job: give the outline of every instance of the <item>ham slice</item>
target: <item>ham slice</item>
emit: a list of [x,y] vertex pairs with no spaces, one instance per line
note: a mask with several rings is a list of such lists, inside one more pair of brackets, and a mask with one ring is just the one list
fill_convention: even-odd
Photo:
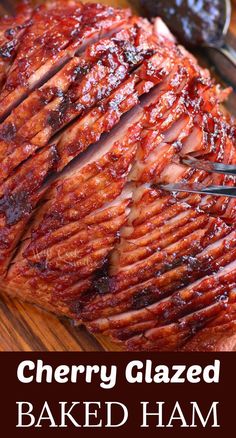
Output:
[[4,119],[9,112],[27,96],[29,92],[41,85],[78,52],[84,50],[87,45],[100,38],[103,34],[110,33],[116,28],[121,26],[129,15],[128,10],[122,10],[118,13],[113,8],[107,7],[97,4],[87,4],[83,5],[79,1],[75,0],[68,3],[59,1],[48,2],[44,5],[36,9],[31,17],[32,25],[28,28],[23,41],[17,53],[16,58],[8,74],[6,82],[0,95],[1,108],[0,113],[0,119]]

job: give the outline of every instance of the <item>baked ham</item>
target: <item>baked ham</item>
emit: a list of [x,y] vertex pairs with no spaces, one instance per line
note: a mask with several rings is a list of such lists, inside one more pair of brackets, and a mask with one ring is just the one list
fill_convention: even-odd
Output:
[[235,178],[191,168],[181,163],[181,155],[187,155],[220,163],[236,164],[236,127],[228,115],[222,111],[221,105],[230,90],[223,90],[212,80],[208,71],[200,67],[194,57],[177,44],[159,17],[153,24],[140,17],[132,16],[129,10],[120,10],[98,4],[83,4],[75,0],[51,0],[35,9],[24,3],[15,18],[3,17],[0,26],[0,282],[2,291],[83,323],[91,332],[105,335],[126,350],[144,351],[209,350],[215,351],[233,349],[236,341],[236,198],[182,193],[171,193],[160,190],[160,184],[184,181],[190,183],[235,185]]

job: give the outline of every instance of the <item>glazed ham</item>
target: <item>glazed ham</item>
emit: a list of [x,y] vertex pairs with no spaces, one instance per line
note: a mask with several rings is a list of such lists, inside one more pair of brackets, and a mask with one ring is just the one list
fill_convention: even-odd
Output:
[[103,334],[126,350],[147,351],[200,350],[232,350],[236,334],[236,198],[162,191],[159,184],[183,181],[193,184],[199,182],[205,185],[235,185],[235,178],[192,168],[182,164],[181,157],[187,154],[200,159],[236,165],[236,128],[229,116],[222,112],[221,104],[228,95],[228,90],[222,90],[183,47],[177,45],[173,37],[159,18],[152,24],[140,17],[135,17],[127,10],[120,10],[97,4],[83,4],[75,0],[65,1],[54,0],[34,9],[25,3],[14,19],[5,17],[0,26],[0,285],[2,291],[84,324],[91,332]]

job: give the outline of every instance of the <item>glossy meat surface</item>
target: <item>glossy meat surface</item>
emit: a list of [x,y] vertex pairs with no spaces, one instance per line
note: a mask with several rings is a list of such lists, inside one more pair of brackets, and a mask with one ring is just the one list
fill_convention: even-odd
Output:
[[6,81],[7,75],[16,53],[19,47],[19,44],[21,44],[25,33],[27,29],[31,23],[32,9],[29,3],[25,1],[22,5],[18,6],[16,18],[6,16],[1,19],[0,26],[0,92],[4,82]]
[[41,84],[54,73],[80,50],[81,51],[86,45],[99,38],[101,34],[119,26],[123,23],[128,14],[126,10],[115,13],[114,9],[97,4],[89,4],[83,5],[79,2],[75,0],[68,3],[59,1],[49,2],[35,9],[31,18],[31,24],[25,33],[23,41],[18,50],[14,61],[9,71],[0,96],[1,107],[0,112],[0,119],[5,117],[28,93]]
[[[128,77],[130,71],[139,66],[143,60],[150,57],[153,53],[159,49],[152,35],[147,34],[146,26],[142,29],[143,21],[138,19],[129,23],[130,27],[117,33],[110,39],[106,38],[88,47],[84,54],[71,60],[50,80],[34,92],[15,109],[0,126],[1,168],[0,180],[6,179],[13,170],[38,149],[46,145],[55,134],[76,118],[86,114],[90,109],[99,105],[100,112],[103,101],[111,95],[116,90],[117,99],[124,99],[121,90],[117,89]],[[66,147],[68,152],[68,130],[64,137],[57,139],[55,143],[61,143],[58,147],[61,159],[63,159],[64,151],[60,151],[61,147]],[[84,144],[78,151],[73,145],[74,152],[71,159],[87,147]],[[160,63],[164,58],[158,53],[153,56],[156,63]],[[133,81],[138,82],[141,72],[138,72]],[[142,71],[145,69],[145,63],[142,67]],[[74,128],[77,130],[77,122]]]
[[145,351],[198,350],[232,350],[235,341],[236,303],[236,202],[234,198],[163,192],[158,184],[182,181],[194,183],[235,185],[235,178],[193,169],[181,163],[181,156],[186,155],[236,165],[236,128],[230,117],[222,112],[221,105],[229,93],[213,82],[208,71],[199,67],[194,57],[178,46],[159,18],[153,25],[140,17],[132,17],[129,11],[115,9],[97,4],[83,4],[77,1],[63,2],[55,0],[35,9],[25,6],[14,20],[5,17],[0,24],[0,55],[12,44],[12,51],[6,60],[1,56],[0,69],[0,285],[6,292],[82,322],[93,332],[104,334],[127,350]]

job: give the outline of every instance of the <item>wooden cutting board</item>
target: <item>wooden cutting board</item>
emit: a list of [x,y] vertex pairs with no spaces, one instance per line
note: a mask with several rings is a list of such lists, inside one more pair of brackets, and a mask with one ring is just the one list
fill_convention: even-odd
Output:
[[[17,301],[1,295],[0,300],[0,351],[97,351],[108,350],[113,351],[118,350],[118,348],[102,338],[95,338],[87,332],[84,327],[75,327],[72,322],[64,318],[59,318],[29,304]],[[100,2],[115,6],[124,7],[130,6],[135,4],[135,0],[100,0]],[[231,25],[231,33],[236,37],[236,0],[233,0],[233,19]],[[229,104],[232,109],[235,102],[235,94]],[[226,69],[230,71],[230,66],[224,62],[224,74]],[[204,62],[210,61],[205,59]],[[0,6],[0,14],[1,12],[1,4]]]

